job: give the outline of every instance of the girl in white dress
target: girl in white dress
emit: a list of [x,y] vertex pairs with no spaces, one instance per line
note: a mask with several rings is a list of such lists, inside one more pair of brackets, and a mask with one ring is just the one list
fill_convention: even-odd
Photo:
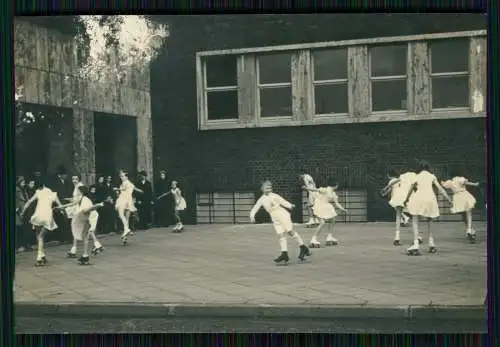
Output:
[[314,216],[313,209],[314,203],[316,198],[318,194],[317,191],[313,191],[308,189],[316,189],[316,185],[315,182],[311,176],[307,174],[303,174],[299,176],[303,183],[304,190],[307,190],[308,198],[308,208],[309,220],[306,224],[305,223],[306,227],[313,227],[319,225],[319,220]]
[[467,186],[477,187],[480,184],[476,182],[470,182],[467,178],[459,176],[454,176],[451,180],[443,181],[441,183],[443,187],[452,191],[453,193],[451,212],[455,214],[462,214],[466,229],[466,236],[471,242],[475,242],[476,237],[476,233],[472,226],[472,211],[476,203],[474,196],[467,191]]
[[432,253],[436,252],[436,248],[432,231],[432,221],[440,215],[437,199],[433,189],[435,187],[451,204],[452,202],[446,191],[439,183],[435,175],[429,172],[431,166],[426,162],[422,160],[419,164],[420,168],[412,188],[407,196],[407,208],[412,218],[412,222],[414,238],[414,242],[407,250],[408,255],[419,255],[419,229],[418,225],[420,216],[426,218],[428,225],[428,232],[429,252]]
[[182,192],[178,186],[178,181],[171,181],[171,187],[170,191],[158,196],[157,200],[158,200],[170,194],[174,200],[174,213],[177,223],[171,232],[183,232],[184,228],[180,215],[186,208],[187,204],[185,199],[182,194]]
[[143,194],[143,191],[135,187],[133,183],[129,180],[127,172],[124,170],[119,170],[119,176],[122,182],[119,188],[117,189],[119,193],[118,197],[115,203],[115,207],[117,211],[124,228],[123,234],[121,236],[122,241],[125,242],[127,241],[127,237],[131,232],[129,223],[130,215],[131,213],[136,211],[136,209],[133,200],[133,192],[135,191]]
[[273,260],[278,264],[287,264],[289,260],[287,245],[287,234],[296,240],[300,246],[299,260],[304,261],[306,256],[310,256],[311,252],[297,232],[293,231],[293,224],[289,210],[295,207],[295,206],[281,197],[281,196],[272,192],[272,185],[270,181],[264,181],[261,187],[263,194],[257,201],[250,212],[250,221],[255,224],[255,216],[259,209],[263,207],[270,216],[275,230],[279,237],[281,252],[280,256]]
[[22,217],[32,203],[37,202],[37,204],[34,212],[30,219],[33,229],[36,233],[37,243],[37,254],[35,266],[39,266],[47,264],[46,254],[44,248],[44,237],[47,232],[57,229],[57,226],[54,220],[53,209],[54,202],[57,206],[61,206],[61,202],[60,202],[56,192],[54,192],[46,186],[42,179],[39,180],[36,185],[38,187],[34,194],[27,202],[21,212]]
[[[82,196],[80,189],[80,187],[84,186],[79,175],[72,175],[72,181],[74,188],[71,198],[67,198],[66,205],[65,211],[68,218],[71,221],[75,212],[77,209],[77,205],[72,202],[77,202],[81,200]],[[71,248],[67,255],[68,258],[76,258],[77,248],[77,240],[73,237],[73,243]]]
[[83,241],[83,250],[82,255],[78,260],[81,265],[85,265],[88,264],[90,259],[89,254],[89,231],[91,227],[91,215],[96,209],[104,206],[104,203],[93,204],[89,197],[89,189],[81,184],[78,188],[80,192],[78,200],[74,201],[62,206],[62,208],[72,208],[73,216],[71,223],[71,227],[74,241]]
[[309,246],[312,248],[320,248],[320,243],[317,238],[325,225],[328,225],[328,233],[325,244],[327,246],[334,246],[338,244],[338,240],[333,237],[333,232],[337,214],[335,207],[347,214],[347,210],[339,203],[338,197],[335,191],[338,187],[337,183],[332,181],[327,187],[322,187],[318,189],[310,188],[308,190],[318,193],[313,208],[313,213],[319,219],[319,224],[312,238]]
[[[400,175],[395,170],[391,170],[388,175],[389,181],[387,185],[382,190],[381,195],[385,196],[389,195],[390,199],[389,204],[395,211],[396,217],[396,230],[393,245],[397,246],[401,245],[400,236],[400,227],[407,224],[410,218],[406,215],[407,211],[406,207],[404,205],[406,199],[409,192],[416,180],[417,174],[413,172],[406,172]],[[422,243],[422,239],[419,235],[419,242]]]

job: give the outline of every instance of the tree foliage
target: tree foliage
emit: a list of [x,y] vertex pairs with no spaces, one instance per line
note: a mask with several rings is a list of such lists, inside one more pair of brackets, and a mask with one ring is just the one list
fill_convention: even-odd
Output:
[[[49,25],[75,38],[79,54],[78,78],[93,82],[105,82],[117,79],[121,80],[128,71],[149,69],[151,62],[156,58],[169,34],[168,27],[155,21],[149,16],[103,15],[87,15],[73,17],[70,25],[67,18],[61,17],[59,23]],[[23,86],[18,86],[15,92],[16,126],[16,135],[22,134],[24,128],[47,118],[42,112],[35,113],[28,111],[24,105]],[[50,21],[58,21],[58,18],[54,18]]]

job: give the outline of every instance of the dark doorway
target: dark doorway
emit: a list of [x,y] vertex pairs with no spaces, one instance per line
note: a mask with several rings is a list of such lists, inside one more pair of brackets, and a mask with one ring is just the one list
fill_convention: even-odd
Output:
[[96,172],[100,174],[116,176],[117,170],[122,169],[128,170],[132,173],[137,169],[137,125],[135,117],[99,113],[95,113],[94,120],[95,151],[96,165]]

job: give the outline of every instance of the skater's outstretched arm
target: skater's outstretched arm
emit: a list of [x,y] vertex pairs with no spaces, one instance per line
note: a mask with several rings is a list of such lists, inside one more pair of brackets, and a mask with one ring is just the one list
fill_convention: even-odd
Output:
[[346,210],[348,209],[346,209],[339,203],[337,194],[333,194],[333,198],[332,200],[335,206],[336,207],[345,213],[349,212]]
[[97,204],[96,204],[82,210],[81,212],[86,214],[91,212],[95,210],[104,206],[104,203],[102,202]]
[[404,201],[403,205],[406,205],[411,196],[417,189],[417,182],[416,182],[412,184],[410,188]]
[[480,185],[479,182],[470,182],[467,178],[465,181],[465,185],[468,186],[476,187]]
[[22,216],[24,215],[26,211],[34,201],[38,199],[38,195],[36,194],[34,194],[26,203],[23,207],[21,212],[20,213],[21,217]]
[[447,189],[451,189],[452,187],[452,181],[450,180],[446,180],[448,181],[441,181],[441,186]]
[[255,216],[258,211],[259,211],[262,206],[264,196],[262,196],[262,197],[258,199],[256,203],[253,207],[250,212],[250,220],[253,224],[255,221]]
[[280,205],[285,208],[289,209],[293,209],[295,206],[295,205],[291,203],[279,195],[276,194],[277,199]]
[[446,191],[441,185],[437,179],[434,179],[433,182],[434,185],[439,191],[448,201],[451,205],[452,201],[451,198],[449,196]]
[[384,196],[386,196],[389,192],[392,187],[396,184],[400,182],[400,178],[398,178],[390,181],[389,182],[381,191],[381,195]]
[[159,200],[171,194],[171,191],[164,193],[160,195],[155,199],[158,200]]
[[56,209],[65,209],[65,208],[74,206],[79,204],[79,201],[75,201],[65,204],[64,205],[59,203],[57,207],[54,208]]

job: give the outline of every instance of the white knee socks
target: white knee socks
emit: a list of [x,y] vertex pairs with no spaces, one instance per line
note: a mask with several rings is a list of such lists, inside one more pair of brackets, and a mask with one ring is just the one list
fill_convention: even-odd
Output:
[[294,231],[290,231],[289,234],[291,237],[297,241],[299,245],[303,245],[304,243],[302,239],[298,233]]
[[280,247],[282,252],[287,252],[287,241],[286,234],[282,234],[280,237],[279,241],[280,243]]

